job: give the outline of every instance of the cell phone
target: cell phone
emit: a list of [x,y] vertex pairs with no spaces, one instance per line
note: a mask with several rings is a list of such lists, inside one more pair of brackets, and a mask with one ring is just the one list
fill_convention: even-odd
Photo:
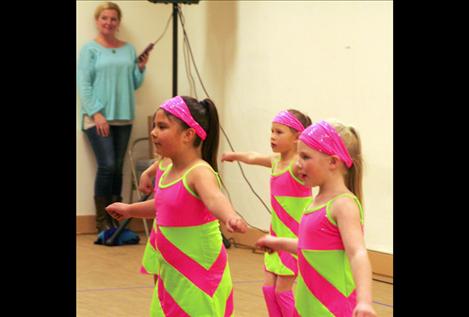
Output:
[[140,61],[143,56],[147,53],[153,49],[154,45],[154,43],[150,43],[145,49],[137,58],[137,62]]

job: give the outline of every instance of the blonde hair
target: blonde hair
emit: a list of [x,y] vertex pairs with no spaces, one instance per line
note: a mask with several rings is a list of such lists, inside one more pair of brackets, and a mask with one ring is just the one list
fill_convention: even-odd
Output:
[[119,21],[121,21],[122,15],[121,9],[120,9],[118,5],[112,2],[104,2],[95,9],[95,15],[94,13],[95,20],[97,20],[102,12],[102,11],[107,10],[114,10],[117,12],[118,20]]
[[335,120],[327,121],[334,127],[341,137],[344,142],[347,149],[353,161],[353,165],[348,170],[347,168],[346,173],[344,176],[345,184],[350,191],[354,193],[357,197],[363,206],[363,190],[362,186],[363,168],[363,161],[361,147],[361,142],[360,137],[358,133],[355,128],[351,126],[347,126],[340,122]]

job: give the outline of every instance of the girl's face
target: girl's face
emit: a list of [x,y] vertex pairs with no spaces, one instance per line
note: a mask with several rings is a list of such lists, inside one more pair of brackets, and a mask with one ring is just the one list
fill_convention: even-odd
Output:
[[181,125],[172,118],[169,117],[163,109],[159,109],[154,117],[153,125],[153,129],[151,132],[152,141],[155,147],[155,151],[160,155],[166,157],[172,157],[172,154],[176,152],[179,148],[177,147],[182,144],[182,132]]
[[290,150],[295,148],[295,142],[297,139],[297,135],[291,131],[290,127],[274,122],[273,121],[271,131],[271,145],[273,152],[279,153],[286,152]]
[[96,25],[99,32],[104,35],[114,35],[116,32],[120,23],[117,11],[112,9],[104,9],[100,14],[96,20]]
[[304,182],[305,186],[312,187],[320,185],[326,178],[328,174],[330,157],[327,155],[311,148],[303,143],[302,141],[298,141],[298,155],[299,157],[297,163],[299,169],[300,177]]

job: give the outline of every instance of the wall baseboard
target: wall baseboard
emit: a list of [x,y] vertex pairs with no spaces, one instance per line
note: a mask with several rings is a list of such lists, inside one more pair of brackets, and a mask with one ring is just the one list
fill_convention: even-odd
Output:
[[376,275],[378,279],[382,279],[388,281],[393,278],[393,254],[384,253],[378,251],[368,250],[368,254],[371,264],[374,275]]
[[[372,268],[374,279],[389,283],[393,283],[393,255],[377,251],[368,250],[368,253]],[[228,232],[222,224],[222,231],[225,237],[229,239],[237,245],[252,248],[254,252],[262,253],[260,249],[255,249],[255,242],[266,233],[250,227],[245,234],[233,233]],[[76,227],[76,234],[96,234],[95,221],[95,215],[87,215],[85,216],[77,216]],[[128,228],[135,232],[144,232],[143,220],[136,219],[131,221]],[[152,219],[147,219],[148,228],[151,228],[153,221]]]

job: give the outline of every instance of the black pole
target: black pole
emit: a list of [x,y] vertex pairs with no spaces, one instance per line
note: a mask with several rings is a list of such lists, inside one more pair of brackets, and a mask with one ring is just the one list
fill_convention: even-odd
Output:
[[178,4],[174,3],[173,3],[173,74],[172,97],[177,96],[177,54],[178,26],[177,28],[178,22]]

